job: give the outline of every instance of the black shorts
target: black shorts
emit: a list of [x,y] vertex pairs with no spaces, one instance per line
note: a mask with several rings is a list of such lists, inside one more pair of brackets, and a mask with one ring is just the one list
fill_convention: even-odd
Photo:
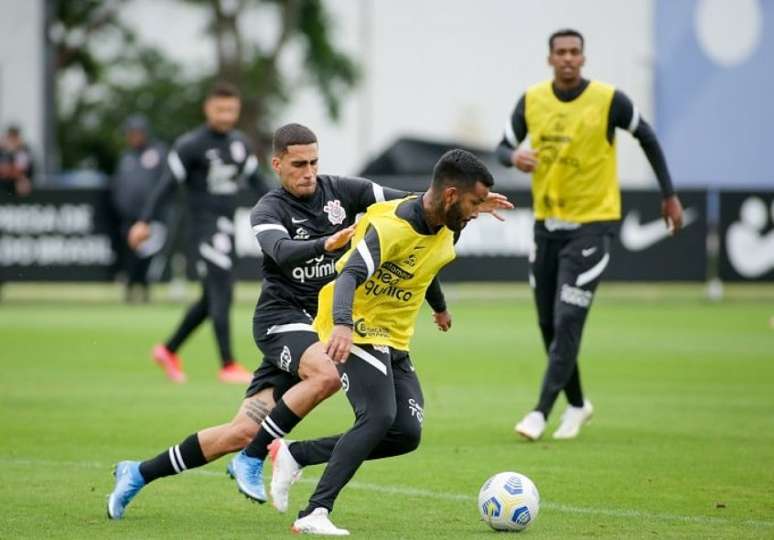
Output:
[[264,356],[262,363],[255,372],[253,379],[246,392],[245,397],[251,397],[265,388],[274,387],[275,400],[279,399],[288,389],[299,382],[298,370],[303,353],[312,345],[319,341],[319,337],[311,325],[311,317],[301,310],[282,314],[275,319],[281,323],[269,325],[263,320],[254,320],[253,331],[255,341]]

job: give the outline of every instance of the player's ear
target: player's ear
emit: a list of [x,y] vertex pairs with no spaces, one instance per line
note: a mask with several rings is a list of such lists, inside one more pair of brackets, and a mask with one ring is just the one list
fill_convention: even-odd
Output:
[[443,197],[444,203],[448,205],[456,203],[459,197],[459,191],[457,187],[452,185],[448,185],[450,186],[445,187],[443,191]]
[[280,168],[281,160],[279,156],[275,155],[273,155],[271,159],[271,166],[274,172],[279,176],[280,172]]

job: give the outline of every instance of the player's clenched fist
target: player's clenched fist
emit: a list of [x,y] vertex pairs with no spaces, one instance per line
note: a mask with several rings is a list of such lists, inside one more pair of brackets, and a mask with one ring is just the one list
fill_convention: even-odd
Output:
[[537,165],[538,161],[537,154],[534,150],[526,149],[516,149],[513,153],[511,158],[512,162],[517,168],[523,172],[532,172]]

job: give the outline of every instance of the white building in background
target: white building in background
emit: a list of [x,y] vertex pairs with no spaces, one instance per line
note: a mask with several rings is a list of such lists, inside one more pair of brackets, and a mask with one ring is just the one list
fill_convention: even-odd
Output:
[[[279,124],[297,120],[315,129],[321,142],[322,169],[334,173],[352,173],[399,137],[408,135],[494,148],[519,95],[529,85],[552,76],[547,63],[547,37],[556,29],[569,26],[583,31],[587,40],[587,76],[609,81],[628,93],[647,119],[652,119],[652,0],[633,2],[598,0],[593,3],[559,0],[535,2],[496,0],[326,0],[336,42],[358,60],[363,74],[360,86],[345,100],[338,125],[327,119],[322,101],[311,88],[294,94],[293,103],[278,116]],[[213,46],[202,37],[205,18],[201,9],[167,0],[133,0],[125,13],[146,41],[158,45],[180,61],[209,70],[214,64]],[[623,133],[619,138],[619,166],[623,181],[629,185],[651,185],[652,173],[636,142]],[[257,40],[270,39],[276,32],[266,14],[255,13],[242,19],[243,32]],[[288,66],[294,66],[302,51],[291,46],[283,59]]]
[[43,43],[44,4],[42,0],[0,0],[0,129],[3,133],[9,124],[14,124],[21,127],[23,135],[30,145],[38,163],[42,163],[42,155],[45,137],[45,53]]
[[[278,115],[278,124],[293,121],[303,122],[317,131],[322,147],[322,170],[334,173],[352,173],[399,137],[406,135],[494,148],[519,94],[529,85],[552,76],[546,62],[548,34],[561,27],[574,27],[586,35],[586,76],[611,82],[629,95],[646,118],[654,123],[654,0],[636,2],[552,0],[538,2],[498,0],[324,0],[331,15],[332,34],[339,45],[357,59],[363,72],[360,86],[344,100],[341,120],[337,125],[327,118],[322,100],[310,87],[296,93],[291,104]],[[32,146],[40,152],[45,141],[45,58],[42,32],[45,0],[0,0],[0,128],[18,122]],[[203,33],[206,20],[203,8],[170,0],[129,0],[123,14],[144,41],[161,47],[192,70],[209,71],[214,67],[214,46]],[[618,136],[620,173],[625,186],[654,186],[651,170],[635,140],[625,134]],[[247,14],[241,21],[244,35],[259,43],[271,40],[277,31],[270,8]],[[297,80],[305,77],[298,66],[302,51],[297,45],[288,47],[281,61]],[[732,19],[728,31],[735,32]]]

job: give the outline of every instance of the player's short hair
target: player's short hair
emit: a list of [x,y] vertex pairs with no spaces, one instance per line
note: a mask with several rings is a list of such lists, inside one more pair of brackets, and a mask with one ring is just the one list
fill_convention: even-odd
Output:
[[549,52],[553,52],[553,45],[555,38],[562,37],[576,37],[580,39],[581,45],[581,51],[583,51],[585,42],[582,34],[578,31],[574,29],[569,28],[565,28],[556,31],[551,34],[548,40],[549,48]]
[[296,145],[305,145],[317,143],[317,138],[313,131],[307,127],[296,123],[291,123],[282,126],[274,132],[273,141],[273,155],[278,156],[286,152],[289,146]]
[[448,185],[454,185],[472,189],[478,181],[490,188],[494,183],[494,178],[483,162],[470,152],[460,149],[453,149],[446,152],[439,160],[434,167],[432,183],[433,187],[440,189]]
[[220,97],[241,99],[240,92],[236,86],[226,81],[217,81],[210,88],[207,95],[207,99]]

